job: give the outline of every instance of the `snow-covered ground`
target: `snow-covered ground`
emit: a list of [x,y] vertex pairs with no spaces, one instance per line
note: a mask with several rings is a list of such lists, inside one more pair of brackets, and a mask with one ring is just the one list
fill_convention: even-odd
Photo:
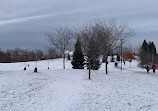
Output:
[[88,80],[88,70],[76,70],[71,68],[70,61],[66,61],[66,68],[64,71],[62,68],[62,59],[58,59],[54,60],[49,60],[50,68],[48,71],[48,60],[44,61],[38,61],[38,73],[34,73],[33,71],[36,64],[35,62],[28,62],[29,66],[26,71],[23,70],[25,63],[15,63],[7,64],[1,63],[0,66],[0,111],[158,111],[158,73],[153,74],[151,71],[148,75],[145,70],[137,67],[138,63],[136,61],[132,62],[130,69],[130,65],[127,61],[125,66],[123,64],[123,72],[118,68],[114,68],[114,63],[108,63],[108,69],[109,73],[107,76],[105,73],[105,64],[102,64],[102,67],[97,71],[92,71],[91,80]]

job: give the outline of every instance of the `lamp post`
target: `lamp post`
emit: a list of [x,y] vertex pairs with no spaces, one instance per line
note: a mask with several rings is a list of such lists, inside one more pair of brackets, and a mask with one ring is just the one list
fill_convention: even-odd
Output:
[[25,65],[24,70],[26,70],[26,62],[25,60]]
[[36,68],[35,66],[34,72],[37,72],[37,56],[36,58]]
[[49,58],[48,60],[48,70],[49,68]]
[[122,43],[123,39],[121,38],[120,42],[121,40],[121,72],[122,70],[122,60],[123,62],[122,58],[123,60],[122,51]]
[[25,65],[24,70],[26,70],[26,54],[25,57]]

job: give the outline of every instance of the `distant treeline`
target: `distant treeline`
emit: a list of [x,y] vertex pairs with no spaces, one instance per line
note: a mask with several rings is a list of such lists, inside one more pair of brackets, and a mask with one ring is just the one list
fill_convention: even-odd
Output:
[[20,62],[29,61],[42,60],[49,59],[60,58],[61,56],[62,55],[56,52],[56,51],[52,49],[47,49],[49,50],[44,51],[40,49],[31,50],[16,48],[15,49],[9,50],[4,51],[0,50],[0,63],[5,63]]
[[141,65],[154,64],[158,64],[158,55],[156,50],[156,46],[155,46],[154,42],[149,41],[151,42],[147,42],[145,39],[144,42],[143,42],[141,47],[140,48],[139,54]]

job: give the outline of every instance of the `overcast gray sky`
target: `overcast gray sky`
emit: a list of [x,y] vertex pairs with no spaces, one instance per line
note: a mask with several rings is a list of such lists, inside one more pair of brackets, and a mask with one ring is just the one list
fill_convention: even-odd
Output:
[[100,18],[105,20],[111,17],[115,17],[119,23],[123,24],[127,24],[135,30],[136,34],[131,41],[136,44],[142,43],[145,38],[148,41],[154,41],[157,46],[158,42],[158,0],[101,0],[0,0],[0,48],[4,50],[13,48],[17,47],[31,49],[40,48],[44,48],[47,43],[45,39],[44,33],[49,32],[55,28],[55,27],[59,27],[64,25],[69,26],[81,25],[87,23],[89,23],[92,19],[96,18]]

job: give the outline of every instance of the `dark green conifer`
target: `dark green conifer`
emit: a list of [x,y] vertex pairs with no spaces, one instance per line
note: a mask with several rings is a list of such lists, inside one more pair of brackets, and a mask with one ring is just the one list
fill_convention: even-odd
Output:
[[84,61],[84,56],[82,51],[81,44],[79,39],[77,39],[77,41],[75,45],[75,49],[73,54],[73,58],[71,63],[73,67],[71,68],[76,69],[84,69],[84,63],[85,59]]
[[148,44],[145,39],[144,42],[143,42],[141,47],[139,56],[140,56],[141,63],[142,65],[147,64],[148,64]]

